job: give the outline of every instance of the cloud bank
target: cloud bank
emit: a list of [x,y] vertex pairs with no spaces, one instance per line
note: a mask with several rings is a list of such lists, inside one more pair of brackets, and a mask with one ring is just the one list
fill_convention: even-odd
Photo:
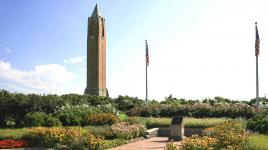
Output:
[[57,64],[53,64],[39,65],[35,66],[33,70],[23,70],[17,69],[12,67],[10,63],[0,60],[0,79],[10,82],[10,81],[21,86],[24,86],[30,88],[39,90],[44,92],[48,92],[55,91],[52,93],[64,93],[64,92],[60,90],[62,89],[66,86],[77,77],[76,76],[73,72],[68,72],[65,67]]

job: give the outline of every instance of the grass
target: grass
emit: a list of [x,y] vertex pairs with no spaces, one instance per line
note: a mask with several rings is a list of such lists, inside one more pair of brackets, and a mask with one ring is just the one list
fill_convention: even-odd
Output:
[[26,134],[27,134],[28,131],[27,128],[22,128],[18,129],[0,129],[0,140],[7,139],[22,139],[22,137]]
[[254,134],[250,137],[249,144],[250,142],[250,149],[253,150],[268,150],[268,135]]
[[[184,126],[187,128],[205,128],[212,127],[219,124],[224,122],[230,119],[224,118],[190,118],[185,118],[184,121]],[[148,128],[161,127],[169,127],[171,123],[171,118],[148,118],[146,122],[147,129]],[[240,121],[242,123],[245,121],[241,119],[237,120]]]
[[105,149],[107,149],[120,146],[128,143],[128,141],[123,139],[114,139],[112,140],[104,140],[103,147]]

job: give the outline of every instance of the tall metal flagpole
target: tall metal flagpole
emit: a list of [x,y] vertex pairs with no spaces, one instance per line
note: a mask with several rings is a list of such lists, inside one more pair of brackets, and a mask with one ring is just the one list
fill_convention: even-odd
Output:
[[260,41],[257,27],[257,22],[255,22],[256,36],[255,44],[255,48],[256,64],[256,106],[257,108],[261,107],[259,105],[259,85],[258,70],[258,63],[259,49],[259,45]]
[[148,60],[149,62],[148,58],[149,60],[148,49],[147,40],[145,40],[146,44],[146,62],[145,60],[146,68],[146,98],[145,99],[147,108],[148,106],[148,82],[147,72],[148,62],[149,64]]
[[256,105],[258,109],[259,107],[259,84],[258,71],[258,56],[256,56]]

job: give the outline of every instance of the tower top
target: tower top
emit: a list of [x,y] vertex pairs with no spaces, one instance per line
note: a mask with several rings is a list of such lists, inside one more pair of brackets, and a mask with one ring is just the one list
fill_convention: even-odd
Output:
[[98,8],[97,4],[96,4],[92,14],[92,18],[94,16],[101,16],[100,13],[99,9]]

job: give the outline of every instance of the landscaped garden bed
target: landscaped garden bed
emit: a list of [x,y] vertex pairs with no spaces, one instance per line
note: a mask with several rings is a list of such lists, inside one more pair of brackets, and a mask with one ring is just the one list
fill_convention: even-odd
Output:
[[[215,100],[190,101],[175,99],[171,97],[160,103],[156,101],[150,102],[148,109],[145,105],[144,101],[136,98],[125,96],[120,96],[117,98],[101,97],[89,95],[68,94],[59,96],[57,95],[45,95],[10,93],[4,90],[0,90],[0,148],[39,147],[47,148],[80,149],[86,148],[93,149],[106,149],[128,143],[138,137],[144,137],[146,129],[158,127],[170,127],[171,116],[181,115],[185,117],[184,125],[186,129],[201,129],[206,131],[212,129],[213,132],[207,132],[207,134],[192,138],[188,138],[188,145],[197,142],[207,142],[210,146],[216,143],[219,144],[216,136],[218,132],[219,127],[227,122],[236,122],[227,128],[228,123],[220,128],[225,135],[221,137],[229,137],[233,136],[233,128],[244,133],[246,128],[255,134],[245,137],[249,140],[248,147],[251,149],[256,149],[260,150],[268,146],[262,143],[268,143],[267,139],[268,129],[268,112],[263,109],[257,110],[253,107],[254,101],[246,102],[239,102],[221,98],[215,98]],[[245,119],[237,119],[237,117],[247,118],[249,121]],[[254,132],[262,133],[262,135],[256,134]],[[238,123],[241,128],[236,128]],[[235,144],[235,141],[228,143]],[[196,149],[194,147],[188,150]],[[185,145],[187,148],[187,141]],[[262,100],[267,101],[267,99]]]

